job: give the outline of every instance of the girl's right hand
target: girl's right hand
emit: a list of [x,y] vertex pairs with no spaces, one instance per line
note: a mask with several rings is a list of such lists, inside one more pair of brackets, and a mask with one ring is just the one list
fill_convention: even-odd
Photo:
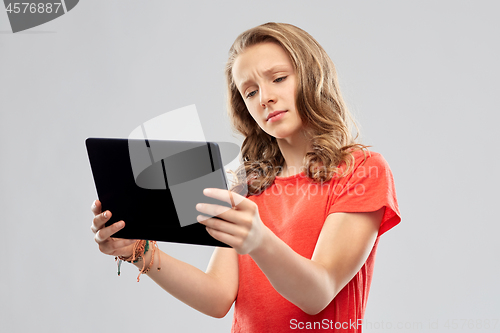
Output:
[[117,222],[105,228],[105,223],[110,219],[111,215],[110,211],[101,212],[101,204],[99,200],[96,200],[92,205],[91,209],[94,214],[94,218],[91,227],[91,231],[95,234],[94,239],[99,246],[99,249],[102,253],[115,256],[131,257],[133,250],[133,246],[136,240],[113,238],[111,236],[118,231],[125,227],[124,221]]

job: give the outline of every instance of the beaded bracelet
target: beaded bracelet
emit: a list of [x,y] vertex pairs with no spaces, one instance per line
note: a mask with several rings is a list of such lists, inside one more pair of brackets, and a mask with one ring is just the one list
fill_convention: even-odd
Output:
[[[158,246],[156,241],[142,240],[137,240],[134,244],[132,255],[128,257],[119,256],[114,258],[117,262],[118,270],[118,276],[120,276],[121,270],[121,263],[124,261],[131,263],[136,263],[140,260],[144,258],[145,255],[149,249],[151,242],[152,252],[151,260],[147,268],[144,263],[142,269],[141,268],[136,282],[140,282],[140,274],[145,274],[149,271],[152,266],[154,261],[154,257],[156,250]],[[161,258],[159,254],[159,262],[157,270],[160,271],[161,269]]]

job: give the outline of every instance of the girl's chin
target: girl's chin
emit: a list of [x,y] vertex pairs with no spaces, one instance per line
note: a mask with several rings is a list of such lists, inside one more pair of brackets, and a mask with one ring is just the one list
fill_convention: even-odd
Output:
[[290,133],[285,131],[268,131],[270,132],[265,132],[267,133],[271,136],[277,139],[285,139],[289,137],[290,137]]
[[282,129],[284,130],[273,131],[270,133],[269,134],[275,138],[278,139],[285,139],[292,138],[298,136],[300,131],[298,130],[286,130]]
[[279,134],[274,134],[276,135],[271,134],[275,139],[280,140],[285,140],[290,139],[294,136],[291,134],[287,134],[281,133]]
[[267,130],[261,127],[262,130],[271,136],[278,140],[281,139],[285,139],[292,138],[300,134],[301,128],[291,128],[288,126],[275,126],[277,127],[271,129],[267,128]]

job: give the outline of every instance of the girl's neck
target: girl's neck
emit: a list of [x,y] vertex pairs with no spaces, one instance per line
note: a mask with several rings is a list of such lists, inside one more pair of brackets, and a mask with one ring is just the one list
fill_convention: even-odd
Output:
[[312,145],[311,140],[306,138],[305,132],[301,131],[292,137],[285,138],[281,139],[276,139],[281,152],[285,160],[283,168],[278,175],[284,177],[295,175],[301,172],[303,168],[303,160],[307,152],[312,152]]

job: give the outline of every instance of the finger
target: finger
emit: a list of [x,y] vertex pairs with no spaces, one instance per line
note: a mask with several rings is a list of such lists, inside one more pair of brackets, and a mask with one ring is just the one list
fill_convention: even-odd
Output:
[[114,234],[118,231],[124,228],[125,224],[124,221],[120,221],[113,224],[108,227],[100,229],[95,235],[95,241],[100,244],[106,241]]
[[229,234],[235,236],[243,236],[243,232],[240,227],[233,223],[223,220],[216,218],[208,218],[208,216],[198,215],[197,220],[202,224],[212,229]]
[[99,200],[95,200],[92,204],[91,209],[95,216],[101,213],[102,206]]
[[94,234],[98,232],[97,231],[100,229],[97,229],[94,225],[93,223],[90,228],[91,230]]
[[104,212],[95,216],[93,220],[93,223],[91,229],[94,233],[103,228],[106,222],[110,219],[112,215],[110,211],[108,211],[108,210]]
[[239,240],[235,236],[213,229],[209,227],[206,227],[207,232],[215,239],[220,241],[234,248],[238,243]]
[[209,197],[225,202],[229,204],[234,204],[238,208],[245,209],[248,204],[248,199],[235,192],[227,190],[215,188],[207,188],[203,190],[203,194]]
[[196,205],[196,209],[201,213],[205,214],[208,217],[213,217],[217,216],[227,221],[234,223],[237,219],[237,215],[241,213],[227,207],[213,204],[204,203],[200,203]]

